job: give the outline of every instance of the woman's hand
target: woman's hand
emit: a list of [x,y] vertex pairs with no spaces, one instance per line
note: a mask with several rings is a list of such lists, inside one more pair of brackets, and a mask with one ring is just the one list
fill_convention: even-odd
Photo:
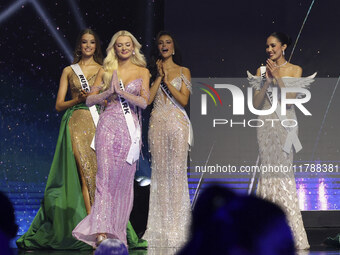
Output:
[[111,94],[112,92],[112,95],[115,91],[115,85],[117,82],[117,76],[116,78],[114,74],[111,80],[109,90]]
[[163,69],[162,60],[160,59],[158,60],[157,60],[156,64],[157,66],[158,76],[163,77],[164,77],[164,73]]
[[168,80],[168,70],[163,68],[163,74],[164,72],[163,80],[166,85],[167,87],[169,83]]
[[78,98],[77,96],[78,103],[80,103],[85,102],[88,95],[87,91],[86,93],[85,90],[81,89],[79,95],[78,93]]
[[112,78],[110,84],[110,86],[108,90],[113,94],[116,90],[116,86],[119,82],[118,79],[117,70],[114,70],[113,73]]
[[266,66],[267,72],[269,78],[275,78],[275,79],[279,78],[279,73],[280,67],[277,66],[271,59],[267,59],[267,61],[265,62],[267,62]]
[[119,86],[120,81],[116,82],[114,82],[113,85],[114,90],[118,95],[122,95],[123,91],[121,90],[120,85]]

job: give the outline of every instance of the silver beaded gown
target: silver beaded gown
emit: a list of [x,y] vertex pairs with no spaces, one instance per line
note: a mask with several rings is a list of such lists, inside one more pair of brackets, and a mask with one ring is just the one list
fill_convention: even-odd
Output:
[[[188,229],[191,217],[190,200],[188,187],[187,174],[188,141],[189,131],[189,122],[184,115],[165,95],[159,87],[156,95],[149,125],[149,144],[152,161],[151,165],[152,171],[150,192],[149,213],[148,217],[147,230],[143,238],[147,240],[150,247],[181,247],[187,240]],[[172,80],[171,83],[178,91],[185,85],[191,92],[191,84],[182,73],[179,76]]]
[[[288,223],[291,229],[295,243],[296,249],[308,249],[309,245],[305,229],[303,223],[298,201],[294,171],[286,172],[282,171],[277,174],[260,174],[259,180],[257,186],[257,195],[278,205],[283,209],[286,215]],[[293,163],[293,147],[288,155],[283,149],[287,135],[287,130],[277,121],[273,126],[271,121],[264,121],[267,119],[278,119],[275,112],[269,115],[257,116],[261,120],[265,123],[262,127],[257,128],[257,138],[259,149],[260,164],[267,167],[280,166],[290,167]],[[305,78],[295,78],[287,77],[283,78],[286,87],[308,87],[313,81],[314,76],[310,76]],[[259,90],[261,85],[261,81],[259,77],[255,77],[248,73],[248,80],[255,90]],[[294,107],[287,108],[286,119],[296,119]],[[271,105],[267,97],[265,97],[262,110],[271,108]],[[297,129],[294,131],[297,133]]]

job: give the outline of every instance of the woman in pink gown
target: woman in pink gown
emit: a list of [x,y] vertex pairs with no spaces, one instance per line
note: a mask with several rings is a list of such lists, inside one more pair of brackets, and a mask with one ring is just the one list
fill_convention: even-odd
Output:
[[[133,205],[133,184],[136,167],[136,162],[126,162],[131,143],[130,135],[120,101],[121,97],[129,103],[134,127],[136,132],[140,127],[137,115],[138,111],[137,107],[146,108],[149,96],[149,71],[145,68],[146,62],[140,51],[141,46],[133,35],[127,31],[118,31],[112,38],[107,50],[107,56],[104,60],[103,68],[99,70],[95,83],[96,88],[93,94],[87,98],[87,105],[101,104],[106,105],[106,109],[100,116],[96,132],[95,146],[96,148],[98,169],[96,179],[96,188],[95,201],[90,214],[76,226],[72,233],[74,237],[94,247],[106,238],[119,239],[127,246],[126,233],[126,228]],[[120,89],[118,78],[123,82],[125,90]]]

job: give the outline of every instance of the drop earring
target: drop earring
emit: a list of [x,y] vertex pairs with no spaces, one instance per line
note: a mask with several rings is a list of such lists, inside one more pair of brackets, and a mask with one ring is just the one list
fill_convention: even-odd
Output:
[[282,53],[284,57],[285,54],[285,51],[283,49]]
[[175,55],[175,51],[173,51],[172,55]]

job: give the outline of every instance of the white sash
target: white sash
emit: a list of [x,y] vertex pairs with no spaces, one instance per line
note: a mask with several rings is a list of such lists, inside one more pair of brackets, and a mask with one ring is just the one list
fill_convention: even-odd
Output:
[[[136,161],[139,159],[140,149],[140,144],[141,132],[139,122],[136,127],[134,123],[131,111],[128,101],[124,98],[120,96],[119,95],[120,102],[122,109],[122,111],[125,117],[126,122],[129,132],[131,141],[131,145],[128,154],[126,161],[127,162],[131,165]],[[119,80],[119,85],[122,91],[126,91],[125,90],[122,80]]]
[[[294,146],[295,151],[298,152],[302,149],[302,146],[300,141],[296,133],[297,127],[297,126],[293,128],[287,127],[285,127],[288,133],[286,139],[283,149],[285,152],[289,154],[291,150],[291,147]],[[281,107],[279,101],[275,111],[277,115],[281,122],[287,119],[286,116],[282,115],[280,111]],[[267,89],[266,93],[267,97],[271,104],[273,103],[272,94],[272,90],[273,92],[271,85]],[[266,77],[266,68],[265,66],[261,66],[260,68],[262,81],[265,81]]]
[[[70,66],[74,71],[78,77],[81,85],[81,87],[86,93],[90,92],[90,87],[87,80],[80,67],[79,64],[74,64]],[[99,120],[99,115],[95,105],[90,107],[89,108],[90,112],[95,126],[96,127]],[[95,137],[94,137],[91,143],[91,149],[92,147],[95,151],[95,145],[94,143]]]
[[189,129],[188,144],[191,146],[193,146],[193,131],[191,123],[189,118],[185,110],[176,100],[171,93],[166,84],[162,81],[160,85],[161,88],[165,94],[170,100],[183,114],[188,121],[189,123]]

